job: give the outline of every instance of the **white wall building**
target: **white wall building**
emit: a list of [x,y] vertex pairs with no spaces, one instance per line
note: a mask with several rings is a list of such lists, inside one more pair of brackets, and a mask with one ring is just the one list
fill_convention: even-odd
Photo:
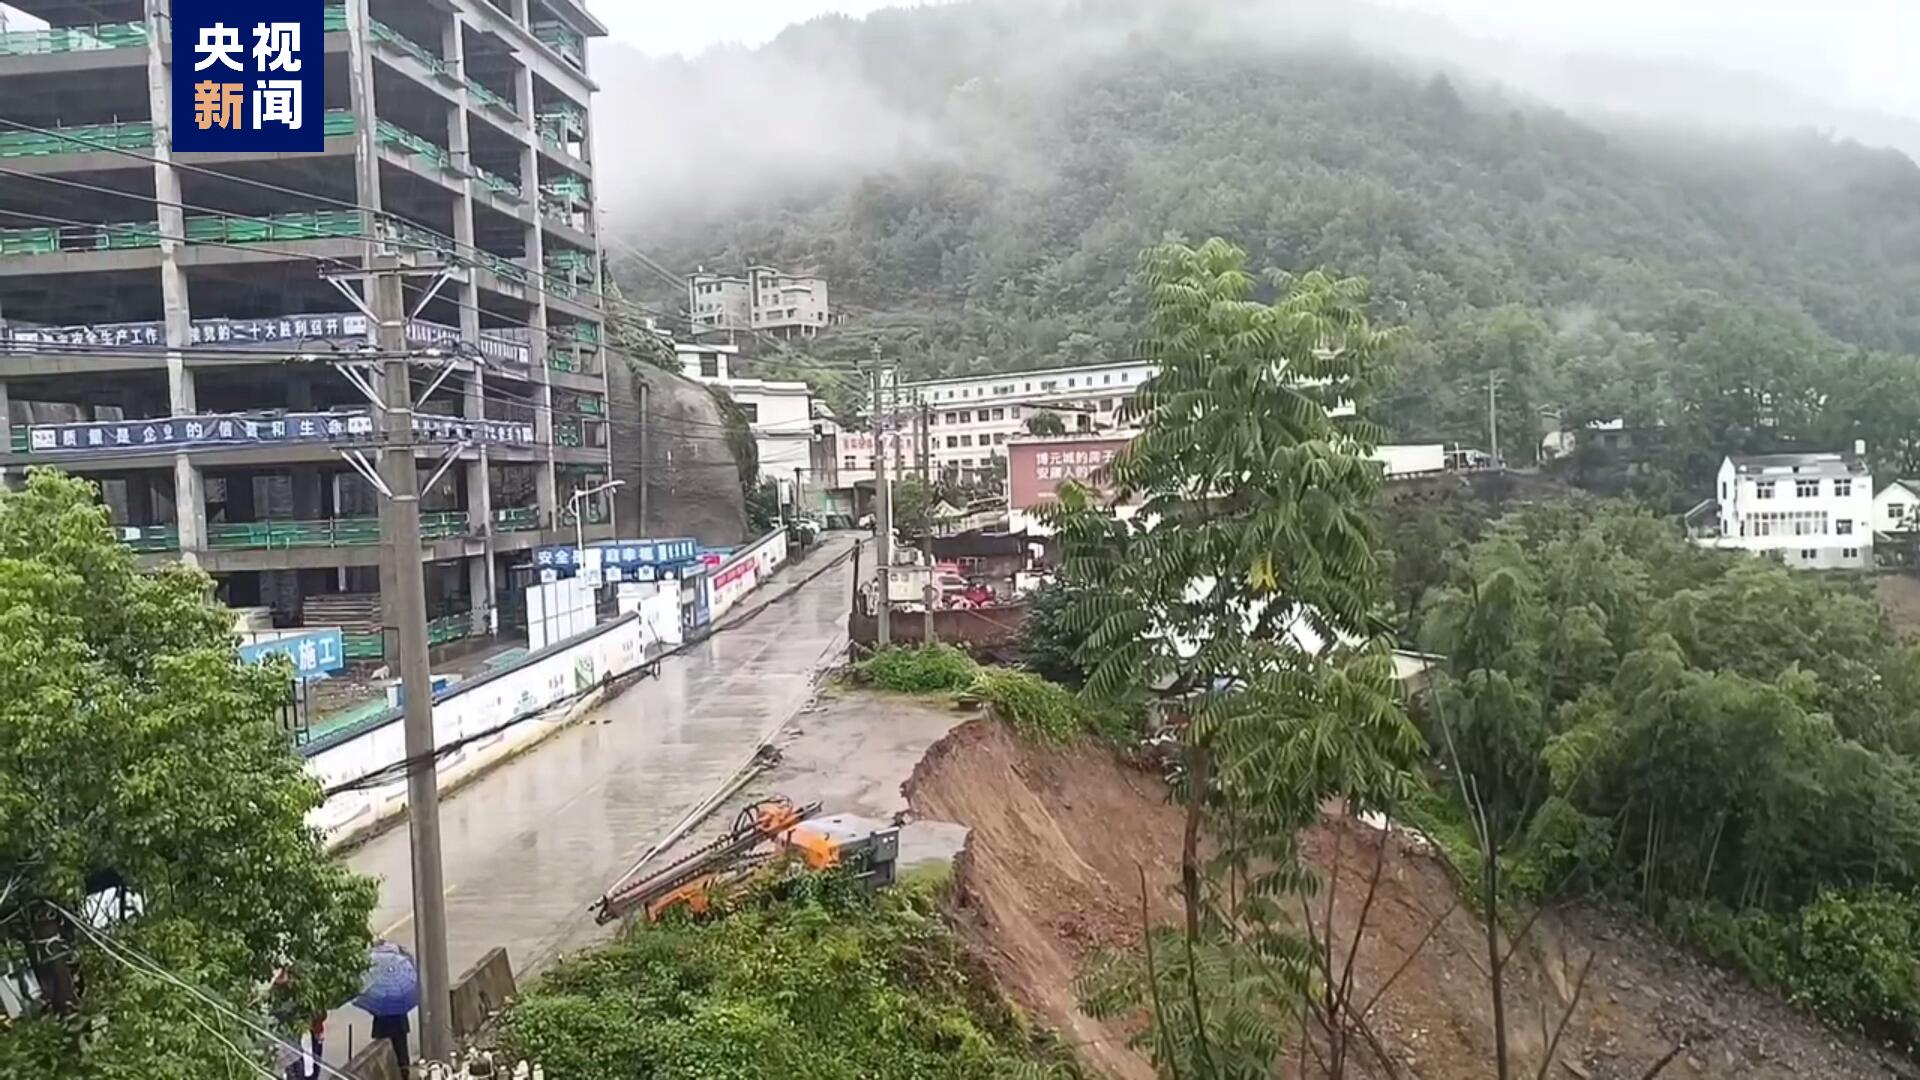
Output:
[[972,474],[1004,472],[1008,440],[1025,434],[1027,421],[1037,412],[1050,411],[1059,416],[1070,434],[1114,429],[1120,405],[1157,372],[1156,365],[1141,361],[1081,367],[980,375],[906,383],[901,386],[902,401],[925,403],[935,467],[943,472]]
[[674,346],[682,376],[702,383],[723,385],[731,380],[733,367],[740,351],[736,345],[713,345],[690,342],[675,342]]
[[752,289],[748,278],[714,274],[700,271],[689,278],[689,316],[692,323],[702,329],[730,331],[748,331],[752,329]]
[[684,377],[723,389],[746,414],[755,436],[761,476],[781,483],[784,499],[798,468],[804,477],[812,468],[811,444],[814,436],[813,402],[809,386],[803,381],[780,381],[735,377],[733,367],[740,351],[736,346],[675,342],[675,351]]
[[780,337],[813,336],[830,323],[830,306],[827,283],[824,279],[808,275],[787,274],[767,266],[755,266],[748,271],[752,287],[752,324],[754,329],[768,332]]
[[714,274],[701,270],[688,279],[689,318],[701,330],[732,331],[761,331],[783,337],[812,336],[831,323],[831,311],[827,281],[819,277],[784,273],[773,266],[751,266],[744,276]]
[[1702,538],[1702,543],[1772,556],[1795,568],[1872,568],[1875,509],[1872,476],[1860,444],[1853,453],[1796,453],[1730,456],[1723,460],[1716,482],[1718,536]]
[[1920,484],[1910,484],[1906,481],[1896,480],[1887,484],[1874,498],[1874,531],[1883,535],[1920,530]]

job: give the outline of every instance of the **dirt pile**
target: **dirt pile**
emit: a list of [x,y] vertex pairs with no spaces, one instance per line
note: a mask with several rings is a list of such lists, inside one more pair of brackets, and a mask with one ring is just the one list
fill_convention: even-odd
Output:
[[1023,745],[1000,724],[976,719],[957,729],[930,750],[905,788],[909,805],[916,816],[962,823],[972,830],[956,871],[955,929],[993,973],[1004,991],[1075,1046],[1083,1062],[1101,1075],[1152,1080],[1153,1071],[1144,1058],[1127,1047],[1128,1027],[1094,1020],[1079,1010],[1073,984],[1089,959],[1104,949],[1133,946],[1140,938],[1143,873],[1150,917],[1157,923],[1178,917],[1166,889],[1177,879],[1181,816],[1156,778],[1121,766],[1104,750],[1095,747],[1039,748]]
[[[1009,996],[1059,1032],[1097,1076],[1152,1078],[1147,1060],[1127,1047],[1128,1025],[1096,1021],[1079,1011],[1073,985],[1089,958],[1106,948],[1134,946],[1140,936],[1143,881],[1148,917],[1156,923],[1174,921],[1181,815],[1158,780],[1093,747],[1043,748],[1024,745],[999,725],[979,720],[960,727],[931,749],[907,785],[907,801],[918,816],[958,822],[973,830],[956,872],[954,923]],[[1531,1077],[1590,954],[1591,970],[1561,1042],[1554,1080],[1635,1080],[1674,1046],[1682,1047],[1662,1077],[1819,1080],[1917,1075],[1859,1042],[1835,1035],[1779,1001],[1646,935],[1629,918],[1580,907],[1541,916],[1514,960],[1506,987],[1515,1076]],[[1405,967],[1369,1019],[1404,1076],[1414,1080],[1482,1080],[1492,1074],[1493,1041],[1483,922],[1461,905],[1445,870],[1415,844],[1390,837],[1355,968],[1360,1001]],[[1359,915],[1379,851],[1380,833],[1355,822],[1331,821],[1306,838],[1309,857],[1334,888],[1334,923],[1343,948]]]

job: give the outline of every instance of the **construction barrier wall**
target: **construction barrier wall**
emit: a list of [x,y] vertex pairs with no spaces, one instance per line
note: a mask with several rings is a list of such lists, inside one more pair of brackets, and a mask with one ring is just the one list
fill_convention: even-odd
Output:
[[[434,708],[435,745],[442,748],[474,738],[438,761],[438,782],[442,791],[458,785],[549,737],[598,703],[597,688],[611,676],[631,671],[664,649],[679,643],[677,590],[629,598],[637,610],[626,609],[616,618],[533,652],[514,665],[460,683],[436,698]],[[309,773],[328,790],[392,765],[406,758],[401,710],[396,709],[300,747]],[[307,818],[331,846],[374,832],[400,815],[406,804],[405,776],[395,776],[369,788],[333,794]],[[780,530],[742,549],[715,572],[730,575],[726,586],[714,590],[714,618],[764,582],[787,557],[786,536]],[[553,708],[571,699],[568,708]]]
[[777,529],[735,553],[708,575],[710,595],[710,619],[716,622],[746,595],[766,580],[788,558],[787,535],[784,529]]
[[[460,683],[435,699],[434,722],[436,746],[443,747],[480,735],[438,761],[439,785],[443,791],[547,737],[573,719],[573,709],[545,711],[568,698],[587,696],[608,677],[640,666],[653,643],[646,622],[637,614],[623,616],[533,653],[516,665]],[[392,710],[359,727],[318,739],[301,748],[308,770],[325,789],[351,781],[406,758],[401,710]],[[353,839],[390,821],[406,808],[406,779],[400,775],[367,790],[340,792],[309,814],[308,820],[331,845]]]

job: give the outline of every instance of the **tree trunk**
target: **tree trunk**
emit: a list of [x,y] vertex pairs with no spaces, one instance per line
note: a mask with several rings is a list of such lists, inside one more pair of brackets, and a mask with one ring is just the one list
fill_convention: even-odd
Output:
[[78,1009],[78,985],[70,960],[69,946],[62,917],[53,906],[43,901],[31,901],[29,905],[29,962],[48,1007],[58,1014],[70,1014]]
[[1496,1073],[1498,1080],[1509,1080],[1508,1042],[1504,995],[1504,972],[1499,937],[1499,873],[1497,852],[1490,850],[1483,852],[1486,928],[1496,1060]]
[[1210,756],[1205,747],[1195,744],[1188,749],[1188,774],[1189,792],[1183,841],[1181,879],[1185,913],[1186,971],[1190,1003],[1194,1015],[1196,1066],[1203,1078],[1215,1076],[1216,1072],[1211,1059],[1207,1021],[1200,995],[1195,959],[1201,932],[1201,877],[1198,849],[1199,834],[1207,787],[1210,781]]

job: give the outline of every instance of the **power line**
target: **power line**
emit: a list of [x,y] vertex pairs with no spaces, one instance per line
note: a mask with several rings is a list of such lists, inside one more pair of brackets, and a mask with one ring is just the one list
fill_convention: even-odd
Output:
[[[462,249],[495,258],[505,258],[472,244],[464,244],[432,227],[388,210],[378,209],[360,203],[176,160],[164,162],[175,169],[373,215],[377,218],[400,223],[440,242],[457,255]],[[98,151],[113,153],[148,165],[163,164],[157,158],[128,149],[94,141],[57,129],[47,128],[0,116],[0,125],[59,138]],[[167,203],[155,196],[109,190],[115,194],[146,201],[154,205],[187,205]],[[598,289],[580,286],[569,282],[567,287],[599,298],[604,308],[611,299]],[[554,277],[542,269],[524,268],[528,275],[545,282]],[[633,304],[657,318],[681,318]],[[539,289],[543,295],[569,298],[544,285]],[[35,179],[43,178],[35,174],[13,173]],[[208,211],[233,216],[220,211]]]
[[[233,1006],[196,987],[132,946],[115,940],[60,905],[49,901],[48,905],[115,961],[137,972],[145,974],[183,991],[252,1034],[284,1049],[298,1052],[299,1048]],[[354,1079],[316,1058],[316,1066],[322,1071],[341,1080]]]

